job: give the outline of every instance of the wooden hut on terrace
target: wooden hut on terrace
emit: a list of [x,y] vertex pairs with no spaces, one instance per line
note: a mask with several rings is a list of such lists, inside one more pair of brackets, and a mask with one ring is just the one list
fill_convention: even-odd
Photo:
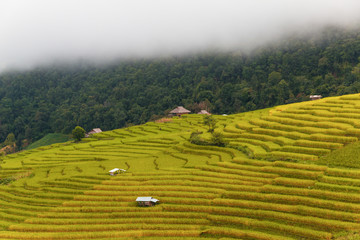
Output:
[[181,106],[178,106],[178,107],[174,109],[171,112],[170,110],[170,115],[173,116],[180,116],[186,114],[188,114],[192,111],[190,111]]
[[91,134],[103,132],[102,131],[100,128],[95,128],[93,129],[86,134],[85,137],[89,137]]
[[110,169],[109,174],[113,176],[118,174],[121,173],[126,172],[126,170],[122,169],[115,168],[111,170]]
[[147,206],[153,206],[159,202],[159,200],[151,197],[138,197],[136,200],[136,201],[138,204],[138,206],[146,207]]
[[322,95],[310,95],[310,99],[313,100],[317,100],[322,98]]
[[208,111],[204,110],[202,110],[196,114],[210,115],[211,115]]

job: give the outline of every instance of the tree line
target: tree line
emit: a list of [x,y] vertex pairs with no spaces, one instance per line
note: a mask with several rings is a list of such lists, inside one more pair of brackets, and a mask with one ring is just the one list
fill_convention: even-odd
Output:
[[125,60],[102,66],[83,63],[74,66],[56,65],[41,67],[27,71],[15,71],[0,74],[0,142],[4,142],[10,133],[14,134],[19,148],[25,141],[29,142],[37,140],[49,132],[71,133],[75,126],[81,126],[87,131],[98,126],[105,131],[135,124],[140,124],[166,115],[172,108],[181,105],[194,112],[205,108],[215,114],[228,114],[264,108],[282,104],[308,100],[310,94],[320,94],[325,97],[360,92],[360,31],[349,31],[341,29],[329,28],[316,37],[298,37],[259,48],[248,54],[229,52],[210,52],[192,55],[147,59]]

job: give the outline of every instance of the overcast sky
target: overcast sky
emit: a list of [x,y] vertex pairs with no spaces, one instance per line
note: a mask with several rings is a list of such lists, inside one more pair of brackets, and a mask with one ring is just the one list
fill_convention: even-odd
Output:
[[308,31],[328,24],[345,25],[359,23],[360,17],[360,0],[215,0],[31,0],[0,0],[0,70],[16,67],[25,68],[57,60],[69,60],[86,59],[104,61],[121,57],[134,56],[138,57],[169,54],[178,54],[213,49],[227,50],[236,49],[248,49],[293,31]]

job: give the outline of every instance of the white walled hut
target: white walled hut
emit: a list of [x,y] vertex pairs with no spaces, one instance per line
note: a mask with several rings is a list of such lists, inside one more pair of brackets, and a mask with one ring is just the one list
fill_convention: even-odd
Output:
[[153,206],[157,204],[158,202],[159,204],[159,200],[151,197],[138,197],[136,200],[136,201],[138,204],[138,206],[146,207],[147,206]]
[[121,173],[126,172],[126,170],[117,168],[115,168],[111,170],[110,169],[109,174],[113,176],[118,174]]

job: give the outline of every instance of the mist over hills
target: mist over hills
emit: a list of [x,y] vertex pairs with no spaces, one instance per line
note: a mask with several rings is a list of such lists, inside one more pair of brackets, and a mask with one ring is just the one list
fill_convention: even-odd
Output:
[[241,1],[231,0],[221,1],[215,0],[181,1],[151,0],[120,1],[110,0],[105,2],[97,0],[57,1],[34,0],[30,2],[23,0],[2,0],[0,4],[0,30],[2,34],[0,41],[0,71],[11,69],[31,69],[39,65],[55,61],[75,61],[83,59],[100,63],[108,62],[118,58],[171,56],[197,53],[213,49],[221,51],[230,51],[237,50],[248,52],[260,46],[280,40],[287,36],[306,33],[313,35],[320,31],[324,27],[330,25],[341,27],[353,27],[358,25],[360,21],[358,10],[360,6],[360,2],[356,0],[319,0],[315,1],[307,0],[295,0],[291,1],[281,0],[245,0]]
[[88,130],[97,127],[108,130],[145,122],[166,115],[166,112],[178,105],[182,105],[195,112],[204,107],[216,114],[226,114],[264,108],[281,104],[307,100],[310,94],[320,94],[324,96],[330,96],[360,92],[360,68],[359,64],[360,48],[360,31],[349,31],[337,28],[329,28],[315,39],[299,37],[257,49],[250,54],[242,54],[231,52],[204,52],[200,54],[155,58],[125,60],[106,65],[99,65],[83,62],[76,65],[50,65],[26,71],[7,72],[0,75],[0,141],[3,142],[9,133],[14,133],[20,147],[24,138],[32,141],[40,138],[47,133],[54,132],[69,133],[78,124]]

